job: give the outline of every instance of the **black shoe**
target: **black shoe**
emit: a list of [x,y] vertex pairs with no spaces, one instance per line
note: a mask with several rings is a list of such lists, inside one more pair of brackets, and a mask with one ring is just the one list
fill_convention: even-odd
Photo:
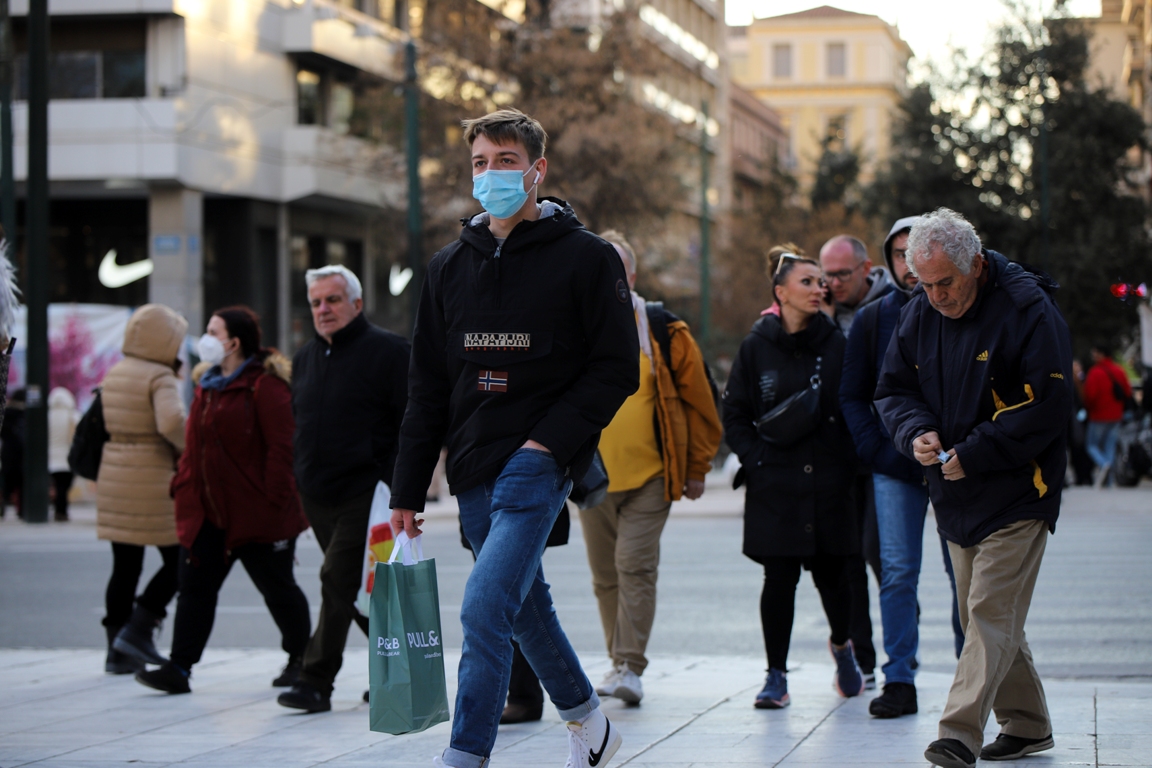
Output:
[[116,675],[134,674],[145,669],[145,666],[143,662],[128,656],[118,651],[113,648],[109,648],[106,656],[105,665],[105,673]]
[[899,717],[903,715],[917,713],[917,691],[913,684],[893,682],[885,684],[881,695],[870,702],[869,711],[872,716],[883,719]]
[[302,659],[299,657],[290,657],[287,664],[284,668],[279,676],[272,681],[272,687],[292,687],[297,683],[302,667]]
[[365,690],[365,691],[362,698],[364,703],[369,703],[370,701],[369,694],[369,690]]
[[156,614],[137,604],[129,621],[117,634],[113,642],[113,648],[123,654],[146,663],[164,665],[170,660],[160,654],[154,643],[154,637],[160,626],[163,616]]
[[1030,754],[1054,748],[1054,741],[1052,735],[1036,739],[1030,739],[1001,733],[996,738],[994,742],[984,747],[980,754],[980,759],[992,761],[1003,761],[1014,760]]
[[138,672],[135,677],[136,681],[148,687],[171,694],[177,694],[190,693],[189,676],[172,663],[169,662],[155,670]]
[[280,694],[277,701],[280,705],[289,708],[300,709],[312,713],[331,711],[330,696],[321,692],[307,683],[296,682],[290,690]]
[[947,738],[937,740],[931,743],[923,755],[931,763],[942,768],[974,768],[976,764],[976,758],[968,748],[959,740]]
[[538,721],[542,719],[542,705],[529,705],[518,703],[508,703],[504,709],[500,718],[500,724],[512,724]]

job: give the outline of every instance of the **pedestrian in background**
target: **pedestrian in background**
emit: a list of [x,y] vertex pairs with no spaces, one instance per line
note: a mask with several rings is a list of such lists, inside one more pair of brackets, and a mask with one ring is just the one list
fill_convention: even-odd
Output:
[[[795,609],[795,591],[802,568],[810,570],[830,625],[830,649],[837,666],[833,685],[845,698],[860,694],[865,686],[850,640],[851,597],[845,573],[850,557],[859,553],[859,533],[850,495],[856,464],[851,438],[841,417],[838,396],[845,340],[835,323],[820,308],[826,289],[818,262],[784,252],[780,257],[772,281],[779,314],[765,314],[742,342],[723,396],[725,440],[739,457],[745,490],[743,554],[764,567],[765,580],[759,606],[768,661],[767,680],[754,702],[757,708],[788,707],[787,661]],[[818,381],[818,408],[804,429],[775,444],[760,435],[756,422],[790,397],[813,386]]]
[[236,306],[214,312],[197,346],[201,362],[192,375],[197,384],[186,431],[186,443],[172,487],[180,546],[179,589],[170,660],[157,669],[137,673],[137,682],[168,693],[189,693],[192,666],[199,661],[213,628],[219,591],[234,563],[240,561],[261,594],[282,635],[282,649],[293,659],[303,654],[310,631],[309,603],[293,577],[296,537],[307,528],[292,472],[292,420],[289,361],[275,350],[261,347],[261,332],[256,314],[248,307]]
[[316,335],[294,355],[292,406],[296,421],[294,471],[306,514],[325,558],[320,570],[322,600],[315,633],[309,640],[302,659],[293,660],[298,673],[291,690],[278,696],[280,705],[313,712],[329,710],[334,681],[342,664],[349,626],[354,620],[367,636],[368,620],[355,607],[364,562],[369,515],[377,482],[392,486],[399,430],[407,400],[409,342],[368,322],[363,313],[362,286],[355,274],[341,265],[306,271],[305,278]]
[[[896,288],[856,313],[847,341],[839,400],[860,460],[872,473],[881,562],[880,602],[885,650],[888,659],[884,667],[885,683],[882,695],[870,703],[869,711],[874,717],[889,718],[918,712],[915,678],[919,623],[918,580],[921,568],[924,527],[928,502],[928,489],[923,466],[899,453],[872,403],[886,351],[898,325],[901,310],[910,300],[918,281],[907,266],[906,253],[908,234],[919,217],[908,217],[895,221],[882,249]],[[955,582],[946,540],[940,535],[944,563],[952,588],[951,602],[955,650],[958,658],[964,642],[955,592]]]
[[[150,303],[137,309],[128,320],[122,350],[124,357],[111,368],[103,381],[101,399],[108,440],[104,445],[96,483],[97,537],[112,542],[113,566],[105,597],[106,608],[105,625],[109,647],[105,668],[111,674],[126,674],[142,670],[145,661],[164,661],[154,645],[154,635],[177,589],[178,540],[174,517],[174,507],[169,490],[177,459],[185,447],[185,410],[179,391],[177,356],[187,330],[187,321],[168,307]],[[135,594],[143,566],[145,545],[158,547],[163,564],[140,595]]]
[[[872,474],[868,467],[860,465],[853,486],[853,501],[858,517],[858,529],[861,535],[860,553],[852,558],[847,569],[852,596],[851,636],[856,657],[864,675],[866,690],[875,688],[874,670],[877,656],[873,640],[867,567],[871,567],[879,585],[883,578]],[[889,294],[895,286],[885,266],[874,266],[862,241],[850,235],[837,235],[822,245],[819,260],[834,303],[834,318],[846,337],[858,312]]]
[[14,391],[9,397],[6,405],[3,423],[0,427],[0,481],[2,481],[2,499],[0,499],[0,518],[2,518],[7,506],[13,504],[18,519],[23,519],[23,484],[26,417],[25,405],[26,401],[26,390],[21,388]]
[[570,768],[605,766],[623,741],[618,729],[602,713],[599,699],[558,621],[541,563],[546,540],[575,479],[582,479],[593,461],[600,434],[627,396],[636,390],[638,345],[625,273],[612,246],[587,231],[564,200],[536,197],[549,169],[541,123],[514,109],[504,109],[464,123],[464,138],[470,148],[474,195],[485,211],[466,220],[460,238],[437,253],[428,266],[415,326],[409,401],[402,428],[391,519],[393,530],[417,537],[429,482],[443,445],[448,445],[447,479],[458,500],[463,528],[477,558],[466,587],[460,614],[464,637],[450,745],[433,763],[454,768],[480,768],[489,762],[503,705],[515,638],[566,724]]
[[[939,738],[925,752],[926,760],[947,768],[973,768],[977,753],[983,760],[1012,760],[1053,747],[1052,729],[1044,692],[1025,637],[1024,627],[1048,536],[1057,521],[1066,466],[1066,430],[1071,407],[1071,347],[1069,330],[1052,297],[1057,285],[1045,275],[1033,273],[982,246],[974,228],[958,214],[943,208],[921,218],[911,230],[906,257],[921,287],[901,313],[897,336],[889,345],[876,394],[877,408],[899,451],[925,467],[938,526],[948,539],[966,640],[939,726]],[[993,709],[1002,730],[995,741],[981,749],[986,720]]]
[[1088,421],[1086,440],[1086,449],[1096,465],[1094,485],[1098,490],[1108,479],[1114,461],[1120,424],[1123,418],[1126,403],[1131,399],[1132,391],[1126,372],[1114,360],[1111,346],[1105,342],[1097,342],[1090,350],[1092,362],[1083,383],[1083,399]]
[[602,434],[599,448],[609,477],[608,495],[600,505],[579,511],[607,650],[614,666],[595,691],[636,705],[644,697],[640,678],[648,663],[645,653],[655,616],[660,540],[672,502],[683,497],[696,501],[704,492],[704,482],[721,440],[722,430],[704,360],[687,324],[658,305],[650,305],[634,291],[638,269],[634,250],[621,233],[613,230],[601,234],[617,251],[625,268],[639,340],[639,389],[624,402]]
[[69,495],[73,482],[73,474],[68,463],[68,455],[80,415],[77,410],[75,396],[65,387],[56,387],[51,390],[48,399],[48,437],[49,441],[48,468],[52,480],[54,496],[54,519],[59,522],[68,521]]

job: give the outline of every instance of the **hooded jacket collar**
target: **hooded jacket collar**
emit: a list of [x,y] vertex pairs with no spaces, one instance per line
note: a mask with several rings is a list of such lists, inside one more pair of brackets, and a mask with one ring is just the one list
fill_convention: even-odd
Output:
[[[504,254],[535,247],[551,242],[572,231],[585,228],[567,202],[559,198],[545,197],[539,201],[540,217],[532,221],[525,220],[518,223],[506,239],[502,250]],[[489,214],[483,212],[461,220],[464,226],[460,237],[462,241],[486,255],[494,254],[497,246],[496,240],[488,226]]]
[[363,333],[368,327],[368,322],[363,312],[360,312],[349,324],[334,333],[330,344],[319,334],[316,335],[317,340],[326,347],[337,348],[335,347],[343,346]]
[[837,325],[824,312],[816,312],[807,328],[791,335],[785,331],[778,315],[774,314],[765,315],[753,325],[752,332],[766,339],[781,349],[789,351],[800,349],[818,350],[831,334],[838,331]]
[[887,268],[892,278],[892,283],[896,290],[907,296],[911,296],[913,289],[906,288],[896,279],[892,259],[892,243],[899,234],[909,232],[914,225],[920,221],[921,216],[912,216],[899,219],[893,224],[883,244],[883,251]]

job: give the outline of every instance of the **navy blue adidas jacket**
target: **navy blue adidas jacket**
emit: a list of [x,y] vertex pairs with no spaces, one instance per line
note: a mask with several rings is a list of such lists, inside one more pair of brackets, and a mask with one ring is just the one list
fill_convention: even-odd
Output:
[[848,334],[839,394],[842,415],[849,429],[860,460],[873,471],[909,483],[919,485],[924,482],[924,467],[898,452],[873,403],[878,380],[889,344],[898,326],[901,310],[910,300],[910,295],[895,288],[878,300],[867,305],[856,314]]
[[899,328],[888,349],[876,394],[876,406],[899,451],[913,459],[912,440],[928,431],[938,431],[944,450],[955,451],[967,476],[960,481],[945,481],[939,466],[927,467],[930,494],[941,534],[963,547],[973,546],[997,530],[1020,520],[1039,519],[1055,530],[1066,464],[1066,429],[1072,405],[1071,372],[1072,353],[1068,328],[1051,295],[1058,287],[1050,278],[1027,271],[998,253],[984,250],[989,276],[972,307],[961,319],[948,319],[931,307],[923,290],[917,290],[901,314]]

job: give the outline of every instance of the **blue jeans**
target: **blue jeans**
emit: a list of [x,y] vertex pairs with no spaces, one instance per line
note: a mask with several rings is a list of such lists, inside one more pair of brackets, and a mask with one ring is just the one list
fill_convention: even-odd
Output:
[[[886,683],[914,683],[915,673],[913,667],[918,648],[918,582],[922,561],[923,536],[928,500],[928,487],[923,484],[912,484],[877,472],[873,476],[882,568],[880,599],[884,644],[888,660],[882,667]],[[963,642],[963,631],[959,624],[955,582],[946,541],[941,537],[944,562],[952,587],[952,618],[957,657]]]
[[509,460],[497,478],[458,495],[461,523],[477,559],[466,585],[460,616],[464,635],[450,745],[442,757],[447,764],[461,768],[483,768],[491,754],[509,683],[513,652],[510,640],[514,638],[564,720],[576,720],[592,712],[600,703],[559,623],[541,566],[546,540],[572,485],[549,452],[521,447]]
[[1098,467],[1111,466],[1115,457],[1120,422],[1089,422],[1087,429],[1086,442],[1086,448],[1093,461]]

